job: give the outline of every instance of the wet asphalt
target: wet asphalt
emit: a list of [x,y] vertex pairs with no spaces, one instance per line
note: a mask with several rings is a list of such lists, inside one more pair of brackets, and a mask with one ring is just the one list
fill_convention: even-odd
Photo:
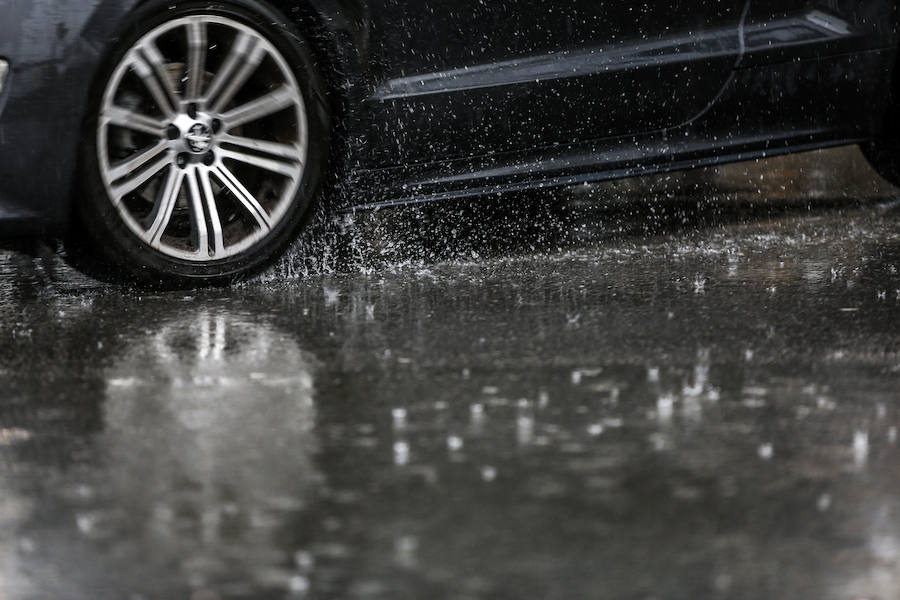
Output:
[[0,252],[0,598],[7,600],[209,600],[237,598],[506,599],[894,599],[900,596],[900,215],[896,191],[874,177],[854,149],[567,190],[551,198],[520,198],[343,217],[325,246],[312,253],[306,240],[268,274],[230,289],[149,293],[91,282],[42,249]]

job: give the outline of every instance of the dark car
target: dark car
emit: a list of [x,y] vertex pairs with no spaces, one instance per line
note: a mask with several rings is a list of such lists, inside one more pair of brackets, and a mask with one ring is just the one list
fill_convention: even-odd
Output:
[[898,10],[891,0],[215,0],[0,0],[0,231],[4,235],[64,235],[78,252],[120,276],[182,284],[224,281],[265,267],[298,234],[316,202],[327,201],[331,210],[369,208],[565,185],[859,143],[885,178],[900,180],[900,154],[896,150]]

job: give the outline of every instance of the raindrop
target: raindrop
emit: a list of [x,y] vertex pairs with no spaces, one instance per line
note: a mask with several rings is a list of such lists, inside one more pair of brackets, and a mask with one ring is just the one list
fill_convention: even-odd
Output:
[[297,569],[307,573],[312,570],[315,563],[315,559],[311,552],[301,550],[294,553],[294,561]]
[[36,549],[35,543],[32,539],[27,537],[22,537],[24,538],[19,539],[19,548],[23,553],[28,554],[33,553]]
[[419,542],[417,538],[413,536],[403,536],[395,540],[394,554],[395,562],[399,565],[406,568],[414,568],[418,562],[416,556],[419,546]]
[[393,424],[396,429],[401,429],[406,426],[407,418],[407,410],[404,408],[393,408],[392,411]]
[[410,448],[408,443],[404,441],[398,441],[393,444],[394,463],[398,466],[404,466],[409,463],[410,455]]
[[693,282],[693,289],[695,294],[701,294],[705,292],[705,288],[707,281],[707,279],[697,274]]
[[649,439],[650,443],[654,450],[660,452],[666,450],[669,446],[669,442],[666,436],[661,433],[657,432],[650,435]]
[[671,421],[674,411],[675,398],[671,395],[665,395],[658,398],[657,403],[657,415],[659,420],[666,422]]
[[549,393],[543,390],[539,393],[538,400],[538,404],[539,408],[544,409],[548,407],[550,399]]
[[771,460],[774,455],[774,446],[770,443],[766,443],[759,446],[757,452],[759,457],[763,460]]
[[294,575],[289,579],[288,586],[288,590],[291,594],[298,595],[305,595],[310,590],[310,583],[306,576],[299,575]]
[[525,415],[520,415],[517,419],[517,440],[520,445],[526,445],[532,443],[534,436],[534,429],[535,423],[532,417]]
[[334,306],[339,301],[340,295],[340,291],[336,289],[333,289],[325,287],[323,290],[324,297],[326,306]]
[[855,463],[860,466],[866,463],[869,453],[869,435],[867,431],[863,430],[859,430],[854,433],[853,446],[853,451]]

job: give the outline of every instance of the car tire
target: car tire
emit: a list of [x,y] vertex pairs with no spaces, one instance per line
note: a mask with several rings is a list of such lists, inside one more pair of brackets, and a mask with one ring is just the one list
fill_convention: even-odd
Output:
[[311,213],[328,162],[330,117],[323,84],[306,41],[276,10],[256,0],[172,3],[152,0],[131,15],[96,78],[84,131],[85,142],[80,163],[81,188],[70,238],[70,256],[93,275],[170,287],[222,284],[265,268],[287,247]]

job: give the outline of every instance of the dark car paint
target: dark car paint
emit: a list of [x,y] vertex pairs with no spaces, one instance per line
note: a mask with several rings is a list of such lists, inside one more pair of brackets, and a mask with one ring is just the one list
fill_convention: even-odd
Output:
[[373,26],[379,33],[377,50],[388,67],[379,74],[379,85],[369,104],[373,137],[384,141],[372,146],[374,163],[398,165],[588,140],[676,125],[702,111],[725,82],[739,52],[738,26],[745,0],[674,0],[666,2],[623,2],[619,0],[551,0],[539,3],[523,0],[487,4],[474,0],[444,0],[427,2],[429,11],[421,11],[422,0],[373,0],[383,9],[375,12]]
[[[328,100],[339,117],[344,143],[338,146],[351,206],[374,206],[594,180],[861,141],[876,134],[888,109],[898,42],[897,7],[893,0],[677,0],[657,3],[583,0],[509,1],[490,7],[475,0],[283,0],[272,4],[308,38],[333,95]],[[0,0],[0,54],[12,68],[0,103],[0,234],[56,232],[67,224],[84,120],[92,87],[105,55],[140,0]]]

